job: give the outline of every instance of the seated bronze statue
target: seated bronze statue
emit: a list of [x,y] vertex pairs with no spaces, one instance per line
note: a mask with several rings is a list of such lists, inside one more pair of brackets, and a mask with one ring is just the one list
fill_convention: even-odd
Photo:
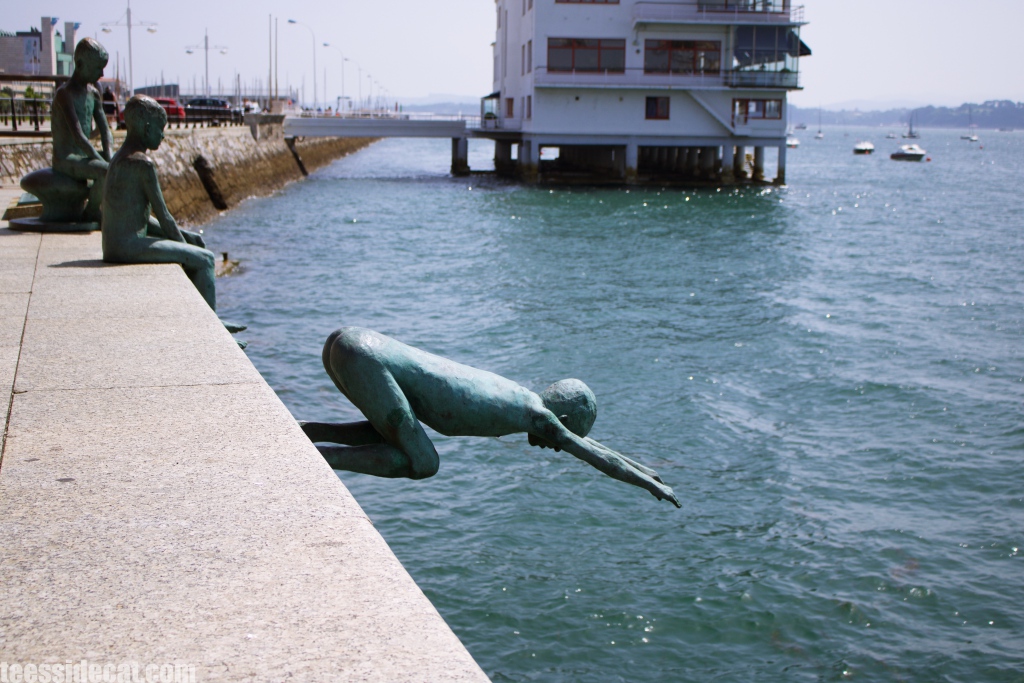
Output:
[[[91,37],[78,42],[74,52],[75,67],[71,78],[57,89],[52,104],[51,124],[52,132],[52,168],[41,169],[27,175],[21,181],[21,188],[37,197],[42,203],[42,215],[37,219],[16,219],[10,223],[14,228],[45,231],[72,231],[97,229],[99,225],[105,178],[111,156],[112,137],[102,105],[102,98],[95,84],[102,75],[109,58],[105,49]],[[95,131],[100,135],[102,150],[98,151],[89,140]]]
[[530,445],[566,451],[613,478],[646,489],[657,498],[680,505],[671,488],[665,485],[656,472],[586,437],[596,418],[596,401],[590,389],[578,379],[560,380],[538,395],[511,380],[416,349],[375,331],[356,327],[343,327],[330,334],[323,349],[323,366],[339,390],[361,411],[368,421],[344,424],[299,422],[304,432],[315,443],[342,444],[317,447],[332,468],[384,477],[428,478],[438,471],[440,458],[420,422],[444,435],[494,437],[526,432]]
[[215,281],[215,255],[207,249],[201,236],[196,233],[180,229],[166,207],[154,163],[147,155],[146,151],[157,149],[163,140],[167,119],[165,111],[154,99],[137,94],[125,105],[124,116],[127,132],[126,139],[109,164],[103,197],[102,234],[103,261],[114,263],[179,263],[212,310],[216,308]]

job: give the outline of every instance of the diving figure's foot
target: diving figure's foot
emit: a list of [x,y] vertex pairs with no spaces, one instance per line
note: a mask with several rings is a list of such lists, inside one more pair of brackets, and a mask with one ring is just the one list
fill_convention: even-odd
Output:
[[247,325],[221,320],[223,326],[232,334],[243,331],[247,329]]

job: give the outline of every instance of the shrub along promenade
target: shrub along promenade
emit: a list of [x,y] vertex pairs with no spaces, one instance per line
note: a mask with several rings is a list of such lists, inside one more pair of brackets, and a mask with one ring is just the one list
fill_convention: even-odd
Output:
[[[3,398],[4,431],[0,467],[0,668],[11,675],[85,666],[93,674],[133,665],[141,681],[155,670],[191,680],[487,681],[486,677],[392,553],[366,516],[177,265],[103,265],[98,234],[37,234],[12,232],[0,221],[0,394]],[[3,207],[19,192],[9,186],[0,190]]]

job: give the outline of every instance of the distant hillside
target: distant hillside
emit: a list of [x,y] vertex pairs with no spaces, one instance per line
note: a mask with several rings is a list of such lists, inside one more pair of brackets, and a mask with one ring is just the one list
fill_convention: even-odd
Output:
[[[822,125],[905,126],[913,112],[915,127],[967,128],[971,120],[978,128],[987,129],[1009,128],[1024,129],[1024,103],[1008,101],[988,101],[981,104],[965,103],[956,108],[927,106],[914,109],[894,109],[883,111],[842,110],[838,111],[821,110]],[[810,127],[816,126],[818,119],[818,109],[790,107],[789,120],[792,124],[806,123]]]

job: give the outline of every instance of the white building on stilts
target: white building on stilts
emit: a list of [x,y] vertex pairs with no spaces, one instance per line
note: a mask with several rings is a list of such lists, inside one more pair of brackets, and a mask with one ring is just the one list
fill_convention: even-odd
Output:
[[[799,35],[804,8],[791,6],[790,0],[680,0],[675,2],[623,0],[497,0],[497,36],[494,46],[494,92],[484,99],[480,135],[495,139],[497,171],[529,180],[610,180],[614,182],[786,182],[786,92],[799,89],[799,57],[811,54]],[[765,178],[766,150],[777,149],[777,171],[774,179]]]

